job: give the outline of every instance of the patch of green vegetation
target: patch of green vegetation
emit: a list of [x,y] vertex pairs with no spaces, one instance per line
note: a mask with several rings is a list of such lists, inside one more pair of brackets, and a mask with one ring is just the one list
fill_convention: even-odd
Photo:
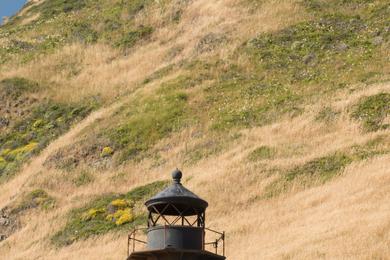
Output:
[[255,161],[267,159],[271,159],[275,156],[276,152],[276,149],[268,146],[261,146],[257,148],[249,154],[248,159],[251,161]]
[[[272,123],[284,115],[295,116],[301,114],[304,101],[309,99],[311,95],[317,95],[340,88],[363,78],[362,75],[368,75],[367,66],[374,58],[379,64],[384,63],[383,56],[380,52],[381,46],[380,40],[375,44],[373,32],[378,32],[385,42],[387,36],[385,30],[387,9],[380,3],[373,8],[362,2],[362,7],[355,13],[342,14],[333,12],[327,9],[313,20],[299,23],[277,32],[262,34],[238,50],[234,55],[249,57],[250,68],[242,67],[226,61],[210,58],[207,62],[198,60],[190,62],[184,62],[181,67],[186,72],[174,79],[162,84],[161,89],[172,88],[185,89],[200,85],[203,92],[196,95],[202,97],[197,105],[203,109],[190,108],[195,112],[194,116],[198,118],[206,118],[212,129],[227,132],[233,128],[252,127]],[[157,72],[147,79],[145,84],[170,72],[170,67]],[[327,120],[336,115],[325,109],[320,116],[323,120]],[[195,160],[202,157],[202,152],[192,154]],[[380,71],[375,71],[375,75],[380,75]],[[311,87],[320,84],[321,88]]]
[[87,23],[77,22],[71,26],[71,29],[68,37],[66,38],[69,38],[71,42],[79,42],[87,44],[92,44],[97,42],[98,38],[98,33],[92,28],[90,24]]
[[284,192],[288,192],[293,186],[309,187],[313,185],[320,184],[330,180],[342,172],[344,168],[353,162],[369,159],[378,156],[388,154],[390,153],[390,137],[385,134],[377,137],[361,145],[354,145],[349,148],[324,157],[318,158],[299,166],[297,166],[289,170],[279,179],[270,184],[266,189],[263,198],[268,198],[277,196]]
[[0,157],[0,171],[2,171],[6,168],[7,164],[6,160],[2,157]]
[[143,84],[147,84],[153,81],[161,78],[167,75],[173,70],[174,66],[173,65],[169,65],[160,69],[153,73],[148,77],[144,80]]
[[385,123],[385,119],[390,116],[390,93],[381,93],[379,94],[362,98],[358,103],[352,113],[352,117],[362,122],[363,124],[363,128],[367,131],[376,131],[389,128],[390,124],[389,123]]
[[269,198],[277,196],[284,192],[288,192],[294,184],[305,187],[309,187],[316,183],[323,183],[331,179],[340,174],[343,169],[354,160],[347,154],[343,153],[335,153],[330,155],[323,157],[315,159],[304,164],[293,168],[289,170],[279,179],[273,182],[267,186],[264,193],[263,198]]
[[319,112],[315,119],[318,121],[323,121],[328,123],[329,122],[334,121],[339,114],[339,112],[335,111],[330,107],[325,107]]
[[0,65],[8,62],[12,62],[16,58],[24,63],[32,61],[41,54],[45,54],[50,53],[68,43],[77,42],[88,44],[100,43],[112,45],[124,48],[132,47],[138,40],[146,39],[153,32],[153,28],[147,25],[138,28],[134,18],[136,14],[150,4],[154,4],[154,1],[148,0],[124,0],[118,1],[98,0],[94,1],[82,0],[54,0],[52,1],[44,1],[40,3],[29,7],[24,16],[32,16],[39,14],[38,18],[26,24],[22,23],[24,17],[13,17],[10,22],[5,25],[0,27],[0,39],[5,39],[0,47]]
[[353,160],[357,161],[364,160],[372,158],[376,156],[384,155],[390,153],[390,136],[385,134],[377,137],[369,141],[363,145],[355,145],[350,148],[348,152],[350,153]]
[[187,120],[188,113],[187,108],[187,95],[183,92],[172,89],[164,89],[155,96],[140,98],[131,103],[126,111],[126,123],[122,123],[113,129],[109,129],[106,134],[113,144],[116,151],[120,151],[119,162],[131,159],[135,159],[145,152],[160,140],[168,136],[173,132],[177,131],[184,125]]
[[38,149],[39,144],[36,142],[30,142],[30,143],[12,150],[6,153],[6,156],[7,160],[14,161],[20,161],[24,159],[24,157],[30,154],[31,154]]
[[[305,82],[315,82],[342,83],[344,74],[353,67],[353,70],[364,69],[357,64],[363,64],[372,58],[374,46],[371,42],[369,36],[365,30],[365,21],[358,17],[347,16],[345,15],[334,14],[325,16],[318,20],[300,23],[276,33],[263,35],[249,42],[249,48],[250,52],[253,57],[253,62],[258,64],[259,68],[263,71],[270,73],[267,77],[274,77],[286,83]],[[342,66],[334,66],[337,64],[342,64]]]
[[92,174],[84,170],[80,172],[80,173],[77,177],[73,179],[73,183],[78,187],[88,184],[94,181],[94,178]]
[[225,135],[213,135],[202,141],[190,148],[186,148],[184,162],[189,165],[193,165],[200,161],[209,157],[213,155],[217,155],[230,145],[232,144],[232,142],[237,140],[242,136],[238,133],[233,134]]
[[45,191],[41,189],[38,189],[31,192],[25,196],[22,200],[16,207],[12,209],[12,213],[19,213],[26,210],[36,208],[38,208],[46,210],[54,207],[55,205],[55,199],[52,197]]
[[[357,82],[371,80],[372,77],[379,78],[385,73],[384,68],[387,63],[383,54],[383,44],[388,40],[389,34],[386,25],[390,16],[390,10],[382,1],[375,1],[375,5],[371,5],[366,2],[354,1],[356,8],[356,12],[336,12],[326,8],[312,20],[298,23],[276,32],[261,34],[238,49],[231,59],[243,58],[248,61],[245,67],[237,65],[233,63],[229,64],[219,61],[212,66],[218,70],[214,77],[216,83],[205,89],[206,99],[204,106],[210,115],[213,129],[226,131],[233,128],[252,127],[271,123],[283,116],[295,116],[300,114],[305,101],[317,96],[327,94]],[[324,110],[319,116],[325,121],[337,115],[328,110]],[[343,1],[319,1],[323,4],[329,3],[334,4],[340,3],[349,4]]]
[[301,166],[294,168],[288,172],[285,176],[286,181],[292,181],[298,177],[303,176],[307,176],[314,177],[323,181],[329,180],[337,174],[349,164],[353,161],[348,155],[341,153],[336,153],[329,156],[322,157],[309,162]]
[[0,170],[0,177],[10,176],[16,172],[21,164],[35,154],[39,152],[54,139],[68,130],[73,123],[83,118],[90,113],[97,104],[93,102],[89,103],[85,101],[83,105],[77,104],[57,104],[49,101],[41,104],[33,109],[31,115],[27,118],[22,119],[13,126],[10,132],[0,133],[0,153],[5,161],[5,165]]
[[224,34],[210,33],[200,39],[195,48],[198,53],[204,53],[211,52],[214,50],[218,49],[223,43],[227,41],[227,39],[225,35]]
[[303,3],[309,10],[317,12],[326,11],[336,11],[341,9],[339,8],[348,8],[349,10],[353,10],[368,4],[371,4],[377,1],[373,0],[322,0],[304,0]]
[[114,45],[117,47],[126,48],[130,48],[132,47],[138,42],[149,37],[153,32],[153,28],[149,26],[141,26],[137,28],[125,33],[121,39]]
[[28,79],[17,77],[13,77],[15,78],[8,78],[1,81],[0,82],[0,91],[6,93],[4,94],[10,98],[14,98],[15,99],[19,97],[23,94],[26,93],[30,93],[36,91],[38,91],[39,87],[38,83],[35,82]]
[[209,142],[202,144],[197,145],[190,150],[186,152],[186,158],[184,162],[189,165],[193,165],[202,160],[212,155],[217,154],[222,151],[222,148],[221,143],[217,142],[209,141]]
[[87,1],[85,0],[52,0],[50,1],[44,1],[42,2],[38,5],[31,7],[32,11],[39,12],[40,12],[42,18],[47,19],[59,14],[64,13],[66,13],[74,11],[78,11],[87,6]]
[[197,60],[180,64],[183,72],[178,76],[161,84],[161,89],[179,89],[191,91],[197,100],[196,106],[191,107],[194,118],[207,118],[205,124],[210,125],[213,130],[217,130],[226,133],[233,128],[248,127],[262,125],[272,122],[277,119],[283,114],[298,115],[303,110],[299,108],[300,95],[290,86],[281,84],[274,82],[268,82],[246,71],[242,67],[217,59],[211,59],[207,61]]
[[262,83],[250,80],[244,80],[230,79],[222,82],[208,91],[208,101],[212,115],[212,129],[225,131],[234,128],[247,128],[256,126],[260,126],[271,123],[280,118],[281,115],[290,113],[293,116],[300,114],[302,110],[298,107],[298,102],[301,98],[293,89],[286,85]]
[[145,223],[147,217],[146,212],[137,212],[136,204],[141,204],[148,198],[161,190],[167,186],[168,182],[164,181],[160,181],[136,188],[125,194],[111,195],[107,195],[93,201],[83,208],[72,210],[69,215],[69,220],[64,229],[56,233],[52,238],[52,242],[58,246],[64,246],[69,245],[78,240],[88,238],[95,235],[101,235],[113,231],[129,230],[129,229]]

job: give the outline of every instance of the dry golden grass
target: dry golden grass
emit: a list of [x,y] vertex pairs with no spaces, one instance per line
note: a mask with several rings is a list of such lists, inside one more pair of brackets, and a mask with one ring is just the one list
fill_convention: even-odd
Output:
[[[37,157],[32,159],[14,179],[0,186],[0,208],[12,203],[24,192],[39,188],[47,190],[57,201],[57,207],[49,211],[31,211],[22,216],[22,228],[0,245],[0,259],[81,259],[124,259],[126,255],[126,234],[110,234],[77,242],[70,246],[57,249],[50,242],[51,236],[67,223],[66,215],[71,209],[81,206],[95,196],[107,192],[128,192],[131,188],[157,180],[167,179],[171,170],[180,166],[185,174],[185,185],[211,203],[207,218],[209,227],[227,231],[227,259],[387,259],[390,255],[390,156],[384,155],[349,165],[341,176],[324,185],[305,190],[297,189],[279,197],[267,200],[255,199],[263,194],[265,187],[280,176],[267,174],[266,171],[275,167],[288,168],[357,144],[362,144],[380,135],[390,135],[389,131],[365,134],[358,124],[350,120],[348,108],[363,96],[390,91],[389,83],[358,87],[352,94],[347,90],[321,100],[315,105],[306,108],[302,115],[292,120],[286,117],[271,125],[241,131],[242,137],[222,153],[210,157],[190,166],[183,162],[183,151],[197,144],[200,140],[192,138],[194,129],[186,129],[159,143],[156,147],[161,147],[168,143],[172,148],[163,150],[162,155],[168,162],[158,167],[152,167],[150,161],[146,160],[139,164],[131,163],[103,172],[93,172],[94,181],[81,187],[75,186],[61,170],[47,169],[43,164],[47,158],[61,148],[76,143],[85,129],[95,122],[109,118],[126,100],[125,95],[135,90],[141,81],[153,72],[169,64],[194,57],[196,44],[208,33],[220,33],[229,35],[230,41],[222,48],[208,55],[218,55],[224,58],[237,46],[258,32],[277,30],[301,20],[306,16],[295,1],[267,1],[260,10],[241,10],[237,0],[190,1],[179,24],[171,27],[161,27],[154,33],[151,41],[125,56],[118,51],[102,45],[89,46],[77,45],[68,46],[50,55],[23,66],[12,66],[0,72],[0,78],[22,75],[49,86],[48,93],[58,100],[78,100],[83,97],[100,94],[109,103],[113,104],[94,113],[54,142]],[[250,152],[261,145],[276,147],[280,151],[275,158],[256,164],[248,161],[247,157]],[[341,113],[331,125],[318,122],[314,118],[324,106],[330,106]],[[156,25],[161,24],[162,18],[160,13],[155,11],[153,16],[146,17],[141,14],[137,19]],[[178,46],[183,46],[182,53],[167,61],[167,52]],[[141,91],[147,92],[160,82],[156,82]],[[121,101],[114,102],[121,95]]]
[[[133,91],[144,79],[155,71],[167,65],[186,59],[192,59],[196,55],[195,48],[200,39],[210,33],[215,33],[231,35],[232,39],[216,51],[223,57],[240,44],[260,32],[280,29],[304,18],[303,10],[299,9],[296,1],[267,1],[265,7],[253,14],[238,7],[240,1],[235,0],[223,1],[211,1],[202,0],[189,3],[178,25],[162,26],[165,14],[158,10],[152,12],[148,10],[143,14],[138,15],[139,24],[153,24],[158,27],[150,42],[137,47],[135,51],[126,54],[103,45],[86,46],[81,44],[76,44],[62,48],[53,54],[43,56],[27,64],[23,65],[16,61],[3,68],[0,72],[0,79],[16,76],[21,76],[33,79],[47,86],[50,95],[58,100],[67,101],[77,101],[85,97],[95,96],[99,95],[105,101],[109,102],[122,95]],[[180,54],[173,58],[167,58],[167,54],[177,46],[185,47]]]
[[260,256],[267,259],[386,259],[390,254],[389,219],[390,210],[388,202],[390,178],[388,164],[390,157],[386,156],[374,160],[352,165],[344,172],[345,176],[327,185],[302,192],[288,198],[259,203],[248,208],[240,209],[241,213],[220,224],[230,225],[227,223],[238,223],[230,232],[234,234],[231,239],[230,245],[234,245],[233,249],[229,248],[229,256],[233,259],[249,259],[254,256]]
[[[117,169],[94,175],[95,181],[85,186],[77,187],[64,179],[61,171],[43,168],[42,163],[47,156],[63,146],[74,142],[82,129],[96,120],[103,120],[115,111],[115,107],[97,112],[51,145],[10,183],[3,184],[0,200],[0,206],[5,206],[22,191],[38,188],[47,189],[58,201],[57,208],[48,212],[30,212],[22,218],[23,228],[0,245],[0,253],[10,259],[23,259],[27,257],[53,259],[77,259],[81,254],[88,259],[96,259],[102,256],[106,259],[116,259],[126,257],[126,236],[122,234],[109,234],[102,237],[89,239],[57,250],[50,243],[51,234],[65,224],[67,212],[75,207],[81,206],[95,196],[107,192],[125,192],[136,186],[156,180],[169,178],[169,173],[175,166],[182,166],[185,174],[185,179],[192,178],[184,184],[210,202],[208,213],[208,227],[227,230],[228,236],[227,252],[229,259],[282,259],[286,258],[301,259],[336,259],[385,259],[389,254],[390,207],[387,201],[390,195],[389,155],[354,163],[347,167],[342,176],[325,185],[303,191],[299,190],[270,200],[254,200],[276,176],[268,176],[257,166],[247,161],[247,153],[262,144],[282,148],[294,145],[297,154],[291,153],[267,162],[264,167],[280,166],[285,167],[306,162],[317,157],[370,140],[378,135],[390,134],[386,131],[365,135],[354,122],[345,123],[347,108],[362,96],[390,90],[390,84],[380,84],[368,87],[350,96],[342,93],[327,102],[344,111],[331,128],[313,120],[322,103],[308,109],[304,115],[293,120],[284,120],[269,126],[243,131],[241,140],[223,153],[204,160],[193,166],[185,166],[180,155],[186,145],[191,145],[191,130],[187,130],[163,142],[174,144],[172,149],[166,151],[169,162],[157,168],[151,168],[147,161],[140,164],[128,164]],[[27,243],[23,242],[25,237],[29,238]]]

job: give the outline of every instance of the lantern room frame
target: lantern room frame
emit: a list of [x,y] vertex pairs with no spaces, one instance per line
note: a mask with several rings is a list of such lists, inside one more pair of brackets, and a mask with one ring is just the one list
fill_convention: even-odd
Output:
[[[184,259],[193,260],[203,259],[206,260],[225,260],[225,233],[213,230],[206,227],[206,210],[208,203],[186,188],[181,184],[182,172],[177,169],[172,173],[173,183],[144,203],[148,210],[147,224],[147,228],[135,229],[128,235],[128,260],[149,260],[153,259],[168,260]],[[136,244],[141,244],[147,247],[142,251],[136,251]],[[147,238],[146,242],[136,237],[141,234]],[[207,237],[210,241],[206,242],[206,232]],[[210,247],[214,248],[210,250],[205,249]],[[222,253],[218,251],[222,249]],[[211,252],[215,250],[215,254]]]

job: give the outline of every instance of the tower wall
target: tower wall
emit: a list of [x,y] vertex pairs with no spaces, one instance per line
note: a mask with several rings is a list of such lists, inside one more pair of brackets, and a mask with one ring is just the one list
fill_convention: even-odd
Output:
[[148,229],[147,240],[148,249],[153,250],[159,249],[172,248],[180,250],[184,249],[187,250],[203,250],[204,233],[204,229],[199,227],[181,226],[156,226]]

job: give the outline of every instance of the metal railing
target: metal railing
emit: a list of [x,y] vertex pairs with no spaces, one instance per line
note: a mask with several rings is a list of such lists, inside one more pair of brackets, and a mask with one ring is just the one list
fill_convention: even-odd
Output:
[[[135,252],[136,242],[146,245],[147,243],[147,242],[136,238],[137,232],[141,231],[145,232],[148,228],[146,227],[142,227],[144,228],[137,228],[133,229],[133,230],[128,236],[128,247],[127,253],[129,257],[131,253]],[[130,249],[130,248],[132,248],[131,252]]]
[[225,256],[225,234],[224,230],[223,232],[216,231],[209,228],[205,228],[205,230],[213,233],[218,235],[219,237],[216,238],[215,241],[209,242],[205,242],[204,245],[212,245],[215,250],[215,254],[219,254],[218,250],[219,248],[219,244],[222,243],[222,256]]
[[[213,230],[209,228],[204,228],[205,232],[208,231],[218,236],[214,241],[208,242],[204,241],[203,244],[203,249],[210,252],[212,251],[206,250],[206,246],[210,246],[211,244],[215,250],[214,254],[219,254],[219,250],[221,247],[222,251],[220,255],[225,256],[225,232],[221,232]],[[142,231],[145,234],[148,229],[147,227],[143,227],[141,228],[136,228],[132,230],[133,231],[129,233],[128,238],[127,253],[129,257],[131,253],[132,253],[136,251],[136,244],[139,243],[143,245],[147,245],[147,242],[137,238],[137,233]]]

